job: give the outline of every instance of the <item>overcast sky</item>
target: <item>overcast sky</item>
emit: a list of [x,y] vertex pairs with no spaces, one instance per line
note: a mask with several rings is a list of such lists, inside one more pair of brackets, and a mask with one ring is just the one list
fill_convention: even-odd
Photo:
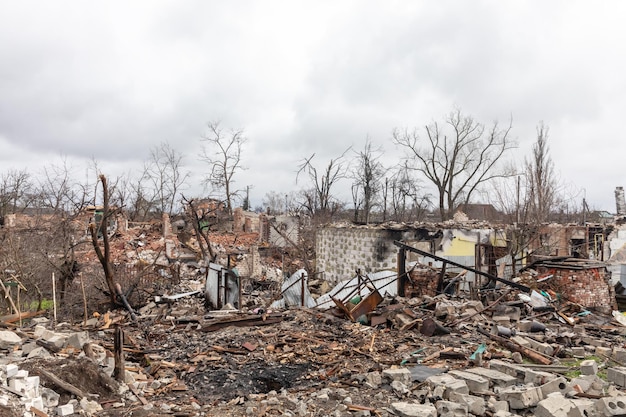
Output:
[[151,147],[167,141],[182,152],[197,184],[205,167],[198,160],[207,122],[220,120],[223,127],[243,128],[248,141],[242,158],[247,170],[237,177],[238,186],[252,185],[252,204],[258,205],[267,191],[287,192],[303,186],[294,182],[298,161],[314,153],[321,164],[351,146],[361,149],[367,137],[387,151],[386,161],[400,156],[391,139],[392,128],[420,126],[443,117],[455,106],[484,123],[513,121],[513,135],[520,144],[514,155],[519,164],[529,155],[537,124],[543,120],[550,128],[549,145],[557,173],[579,205],[584,196],[593,208],[615,212],[614,188],[625,183],[626,142],[622,136],[626,105],[625,2],[621,1],[308,1],[0,1],[0,171],[26,167],[33,172],[64,157],[80,171],[94,157],[105,174],[112,176],[139,170]]

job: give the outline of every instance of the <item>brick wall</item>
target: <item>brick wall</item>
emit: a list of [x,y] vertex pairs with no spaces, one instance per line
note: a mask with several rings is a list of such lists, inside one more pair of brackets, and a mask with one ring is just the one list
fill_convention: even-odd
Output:
[[433,297],[437,295],[437,289],[439,278],[439,272],[431,269],[418,268],[413,270],[409,273],[410,280],[405,287],[405,296],[410,298],[415,297],[429,296]]
[[615,300],[608,283],[609,275],[606,268],[573,269],[551,268],[544,268],[538,268],[539,276],[553,275],[553,277],[542,286],[553,290],[566,300],[580,304],[586,307],[605,307],[614,305]]

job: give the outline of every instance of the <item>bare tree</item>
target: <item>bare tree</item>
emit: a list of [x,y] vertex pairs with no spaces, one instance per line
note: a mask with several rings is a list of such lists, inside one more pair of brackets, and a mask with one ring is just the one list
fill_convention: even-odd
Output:
[[[11,280],[18,280],[26,291],[22,303],[36,297],[40,308],[44,298],[51,298],[51,274],[55,273],[58,293],[63,303],[66,293],[66,289],[73,279],[78,269],[78,263],[74,250],[85,234],[84,224],[77,220],[80,212],[89,203],[84,186],[74,181],[72,170],[65,161],[61,164],[44,166],[43,172],[33,183],[26,171],[12,171],[3,177],[3,189],[10,194],[8,209],[13,213],[22,211],[22,217],[13,225],[0,229],[0,271],[11,271]],[[29,209],[30,213],[25,212],[25,208]]]
[[88,201],[89,191],[88,193],[89,184],[81,184],[75,181],[72,168],[64,158],[61,164],[52,164],[44,166],[42,176],[40,176],[37,196],[39,201],[37,202],[39,207],[43,207],[58,213],[74,212],[79,210],[92,201]]
[[537,127],[537,138],[532,148],[532,158],[525,161],[526,196],[529,218],[538,223],[542,223],[548,220],[551,211],[555,206],[557,202],[557,181],[554,170],[554,164],[549,154],[548,138],[549,128],[542,121]]
[[[190,171],[183,171],[183,155],[166,142],[163,142],[150,150],[150,157],[144,164],[144,168],[142,179],[150,184],[149,189],[152,193],[151,201],[159,213],[173,213],[181,190],[190,176]],[[145,196],[147,190],[145,188],[139,191]]]
[[406,167],[406,165],[402,165],[392,172],[392,176],[385,179],[385,183],[383,191],[384,199],[384,218],[387,218],[388,205],[390,207],[392,220],[401,222],[408,221],[419,221],[423,220],[430,204],[430,195],[426,194],[420,186],[420,180],[415,178],[411,174],[411,170]]
[[84,234],[84,229],[81,230],[75,221],[87,206],[94,202],[89,196],[89,183],[82,184],[75,180],[75,170],[63,159],[61,164],[52,164],[45,166],[39,180],[39,188],[37,194],[39,198],[38,209],[46,211],[56,219],[49,235],[49,241],[41,249],[49,266],[56,271],[60,298],[63,303],[67,288],[71,285],[78,271],[78,263],[75,252],[76,246],[86,242],[81,239]]
[[455,207],[461,204],[468,204],[473,194],[482,186],[494,179],[512,175],[506,170],[498,169],[498,162],[502,160],[508,150],[517,146],[510,136],[512,123],[501,129],[496,121],[489,129],[471,117],[463,115],[457,108],[449,114],[443,124],[434,122],[424,127],[425,139],[421,138],[416,129],[412,131],[395,129],[393,135],[394,141],[405,149],[410,168],[422,174],[435,186],[438,196],[438,203],[441,220],[451,219]]
[[295,192],[281,193],[274,191],[269,191],[263,199],[262,204],[265,210],[269,211],[269,214],[299,214],[298,208],[299,206],[297,200],[298,196]]
[[[108,229],[109,221],[114,217],[114,212],[109,205],[110,193],[105,175],[100,175],[99,180],[102,185],[103,204],[102,217],[99,223],[93,222],[89,224],[89,229],[94,249],[98,259],[102,266],[106,283],[108,288],[111,305],[114,306],[118,304],[117,299],[118,291],[111,262],[110,246]],[[99,235],[102,239],[102,248],[99,241]]]
[[347,177],[347,164],[344,158],[350,147],[338,157],[330,159],[324,170],[319,171],[312,161],[316,154],[302,160],[297,173],[296,182],[301,174],[307,176],[311,184],[311,188],[302,191],[303,205],[311,216],[317,216],[327,218],[332,218],[335,213],[340,209],[342,205],[334,196],[332,192],[339,181]]
[[367,138],[363,150],[357,152],[357,163],[352,173],[354,181],[353,186],[353,199],[355,206],[355,221],[357,220],[358,208],[361,204],[356,204],[362,201],[362,221],[367,224],[370,222],[370,215],[373,207],[376,203],[382,187],[382,180],[384,173],[384,169],[379,159],[382,153],[381,149],[372,149],[371,139]]
[[234,130],[224,131],[220,126],[220,122],[212,122],[208,124],[208,132],[203,136],[201,140],[206,143],[202,150],[200,158],[209,165],[210,171],[206,179],[206,183],[211,185],[216,192],[220,193],[226,203],[226,209],[232,217],[233,204],[233,200],[241,190],[234,189],[234,177],[236,173],[243,169],[241,164],[242,148],[246,141],[243,130]]
[[23,210],[30,205],[33,192],[33,185],[30,174],[25,170],[16,170],[12,169],[0,175],[0,220],[4,218],[7,214],[15,213],[19,210]]
[[526,222],[526,215],[527,211],[525,198],[523,192],[522,175],[518,174],[508,178],[499,178],[492,181],[488,189],[484,190],[481,194],[483,199],[493,205],[495,209],[504,214],[506,222],[511,223],[522,223]]

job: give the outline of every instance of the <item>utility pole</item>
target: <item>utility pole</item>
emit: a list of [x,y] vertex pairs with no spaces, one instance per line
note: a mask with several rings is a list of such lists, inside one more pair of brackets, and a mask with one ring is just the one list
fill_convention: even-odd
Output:
[[252,187],[251,185],[247,185],[246,188],[246,196],[244,200],[243,208],[246,212],[247,211],[250,209],[250,205],[249,192]]
[[517,176],[517,184],[516,191],[517,195],[516,210],[516,224],[519,224],[520,220],[520,176]]

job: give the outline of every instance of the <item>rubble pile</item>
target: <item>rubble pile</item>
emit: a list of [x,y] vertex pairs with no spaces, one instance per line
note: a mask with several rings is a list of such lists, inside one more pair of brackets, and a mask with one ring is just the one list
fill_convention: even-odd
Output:
[[[31,319],[19,329],[0,330],[0,348],[3,353],[0,365],[0,415],[183,416],[252,416],[263,415],[302,416],[457,416],[469,415],[606,416],[626,414],[626,351],[624,340],[626,329],[615,317],[584,309],[569,302],[551,300],[538,293],[529,296],[504,288],[487,293],[482,302],[441,295],[434,297],[408,298],[387,296],[367,316],[367,323],[350,321],[341,309],[294,308],[275,311],[267,308],[206,311],[202,295],[194,292],[159,303],[151,302],[139,310],[136,324],[124,310],[100,315],[79,326],[55,325],[42,317]],[[114,335],[117,328],[124,330],[124,382],[115,382]],[[528,299],[543,297],[543,302],[535,308]],[[198,286],[192,281],[176,288],[186,290]]]
[[[322,274],[310,274],[301,268],[285,279],[284,251],[265,250],[271,262],[260,261],[259,233],[211,233],[211,240],[218,255],[212,262],[199,259],[196,238],[181,232],[179,237],[150,224],[117,231],[110,250],[122,268],[116,275],[124,288],[138,288],[126,309],[87,314],[88,302],[83,294],[84,318],[76,323],[55,323],[53,317],[39,317],[38,313],[19,315],[21,322],[0,318],[0,416],[94,416],[99,417],[154,416],[467,416],[626,416],[626,317],[610,305],[614,295],[607,287],[603,264],[570,259],[546,260],[530,265],[516,281],[496,277],[486,286],[477,286],[465,293],[458,290],[467,272],[416,264],[404,273],[382,269],[369,275],[357,270],[355,277],[331,285]],[[85,262],[96,263],[94,256],[86,251]],[[136,265],[135,275],[122,269]],[[400,243],[400,250],[417,250]]]

